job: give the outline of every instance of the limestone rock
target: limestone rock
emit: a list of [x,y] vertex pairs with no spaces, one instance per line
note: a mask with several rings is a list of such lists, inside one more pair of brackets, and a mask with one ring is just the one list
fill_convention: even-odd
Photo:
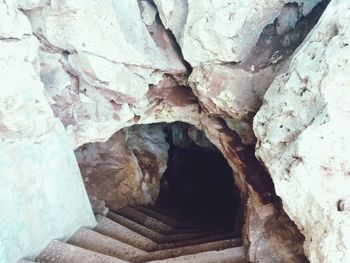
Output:
[[160,18],[165,28],[170,29],[179,43],[180,43],[184,26],[185,26],[188,13],[188,0],[156,0],[154,1],[157,6]]
[[16,3],[17,1],[17,8],[23,10],[28,10],[36,8],[40,8],[46,5],[47,1],[48,0],[15,0]]
[[289,57],[303,40],[311,29],[316,23],[327,3],[319,4],[312,10],[308,16],[302,16],[302,10],[296,3],[284,5],[279,15],[274,22],[264,27],[254,47],[247,53],[242,61],[238,63],[212,64],[201,65],[194,68],[189,78],[189,83],[204,109],[211,115],[215,116],[219,116],[224,119],[229,127],[239,133],[240,136],[245,144],[255,144],[255,138],[252,128],[252,119],[255,114],[262,104],[263,97],[266,91],[276,76],[284,70],[290,61]]
[[[189,94],[182,86],[186,81],[187,72],[169,36],[158,20],[151,17],[155,16],[152,4],[144,0],[141,4],[141,11],[137,2],[113,1],[109,0],[102,3],[91,1],[71,1],[53,1],[43,8],[30,10],[25,13],[30,19],[33,28],[40,41],[40,53],[41,77],[47,91],[51,98],[50,102],[56,115],[61,119],[66,128],[74,147],[90,142],[105,141],[115,132],[125,127],[138,123],[143,123],[167,121],[169,122],[181,119],[194,123],[193,115],[198,115],[198,108],[196,100],[193,95]],[[140,13],[143,9],[143,20]],[[144,23],[145,19],[149,22]]]
[[349,45],[350,37],[350,3],[346,1],[332,1],[327,8],[320,21],[307,39],[295,55],[287,72],[276,79],[266,93],[264,106],[260,110],[254,120],[254,130],[258,139],[257,154],[269,171],[273,179],[277,193],[282,199],[285,210],[306,237],[304,247],[311,262],[347,262],[350,257],[350,233],[349,212],[343,205],[350,197],[349,193],[350,181],[349,177],[350,163],[348,159],[350,146],[350,141],[346,129],[349,125],[349,97],[348,86],[350,82],[349,60],[350,56],[350,49]]
[[2,1],[0,4],[0,35],[2,39],[10,38],[11,39],[21,39],[25,35],[31,35],[32,31],[29,22],[23,13],[15,9],[14,3],[11,1]]
[[208,65],[195,68],[190,76],[189,82],[194,92],[209,114],[222,117],[226,120],[231,129],[236,130],[240,135],[246,144],[250,144],[254,143],[254,136],[251,127],[252,118],[262,104],[262,99],[266,90],[272,82],[275,76],[279,71],[280,67],[269,67],[256,73],[247,71],[238,67],[221,65]]
[[33,257],[38,253],[53,239],[59,238],[63,239],[67,238],[83,225],[93,227],[95,222],[80,174],[79,169],[70,144],[62,123],[54,117],[52,110],[44,94],[44,88],[39,76],[38,42],[31,32],[29,22],[21,11],[15,9],[13,1],[1,1],[0,6],[0,76],[1,80],[0,97],[0,182],[0,200],[1,208],[0,219],[1,223],[0,232],[0,262],[14,263],[23,257]]
[[281,207],[276,208],[274,205],[270,204],[262,205],[251,197],[248,201],[249,212],[247,225],[250,243],[248,257],[250,262],[279,262],[304,263],[308,261],[304,254],[303,247],[304,238],[295,225],[285,213]]
[[157,13],[157,9],[156,8],[153,4],[146,0],[142,0],[144,1],[140,1],[141,9],[141,15],[144,22],[147,26],[151,26],[155,21]]
[[281,208],[280,201],[276,196],[272,180],[254,156],[254,147],[243,145],[238,134],[229,129],[223,121],[202,114],[201,121],[205,133],[210,140],[223,154],[234,172],[235,182],[240,191],[240,197],[244,205],[240,207],[236,224],[237,230],[243,230],[242,234],[246,247],[249,248],[248,253],[249,259],[253,262],[285,262],[302,263],[307,262],[303,254],[302,247],[303,237],[294,223],[292,222]]
[[158,197],[160,185],[160,180],[167,167],[169,146],[165,139],[166,135],[163,130],[163,125],[159,124],[153,125],[135,125],[127,129],[126,136],[126,144],[136,157],[143,176],[141,186],[144,198],[144,202],[154,202]]
[[203,63],[239,62],[244,60],[255,45],[265,26],[272,23],[280,14],[286,4],[291,3],[297,3],[300,14],[307,15],[320,0],[308,1],[309,0],[289,1],[276,0],[270,1],[259,1],[251,0],[247,1],[233,0],[223,0],[214,2],[197,0],[188,0],[188,13],[185,26],[180,43],[184,57],[193,67]]
[[84,181],[86,187],[91,199],[103,200],[109,208],[113,210],[132,204],[153,203],[158,196],[159,190],[160,179],[166,167],[168,152],[168,147],[161,126],[152,126],[148,127],[140,125],[133,127],[124,129],[116,133],[107,141],[103,143],[91,143],[82,146],[75,151]]

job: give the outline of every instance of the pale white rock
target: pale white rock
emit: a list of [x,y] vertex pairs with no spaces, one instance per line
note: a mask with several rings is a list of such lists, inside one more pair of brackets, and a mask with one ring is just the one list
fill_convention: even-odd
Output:
[[288,5],[282,8],[279,18],[277,16],[276,27],[277,34],[283,34],[285,33],[289,30],[294,28],[300,17],[299,10],[299,8],[295,5]]
[[86,52],[96,56],[102,57],[113,62],[133,65],[137,65],[148,68],[178,71],[183,72],[184,68],[175,51],[171,54],[158,47],[152,38],[142,20],[139,7],[137,1],[120,1],[122,0],[95,1],[69,0],[65,1],[58,0],[51,1],[51,5],[41,10],[37,10],[27,13],[31,20],[34,31],[42,34],[51,45],[72,52]]
[[[144,98],[148,90],[148,85],[149,81],[146,82],[143,78],[135,74],[122,63],[113,63],[106,59],[83,52],[77,54],[69,55],[68,63],[79,78],[79,79],[84,81],[91,86],[98,88],[107,90],[125,97],[125,101],[130,100],[127,102],[131,103],[136,100]],[[150,71],[149,74],[153,74]]]
[[236,66],[218,65],[202,65],[194,69],[189,79],[189,83],[202,104],[209,113],[214,115],[223,117],[232,130],[236,130],[241,136],[246,144],[254,143],[254,137],[251,126],[251,122],[252,118],[262,104],[262,99],[267,89],[273,81],[280,69],[280,66],[274,67],[268,67],[257,72],[250,72]]
[[0,38],[3,39],[9,38],[20,39],[24,35],[31,35],[32,33],[30,24],[28,20],[23,13],[15,8],[15,3],[10,0],[0,2]]
[[[244,60],[257,42],[260,34],[265,26],[273,22],[281,13],[285,4],[296,2],[294,1],[272,0],[268,1],[263,1],[247,0],[249,1],[235,0],[205,1],[198,0],[188,0],[188,13],[184,29],[180,43],[184,57],[193,67],[203,63],[238,62]],[[305,15],[309,13],[312,9],[320,0],[313,1],[301,0],[297,1],[301,14]]]
[[144,1],[140,1],[141,9],[141,15],[144,22],[144,23],[148,26],[152,25],[155,21],[156,16],[157,14],[157,10],[155,6],[148,1],[146,0],[142,0]]
[[23,10],[28,10],[36,8],[40,8],[47,4],[47,1],[49,0],[15,0],[16,3],[17,1],[17,8]]
[[170,29],[174,35],[179,44],[180,43],[182,32],[185,25],[188,13],[188,0],[154,0],[155,3],[158,9],[159,15],[163,24],[165,28]]
[[260,107],[262,103],[262,99],[268,87],[269,87],[278,71],[271,67],[261,70],[256,73],[250,72],[240,68],[222,65],[212,65],[208,66],[196,67],[190,76],[189,82],[195,94],[211,113],[216,114],[220,114],[224,113],[238,120],[245,120],[249,119],[249,114],[255,113]]
[[[89,142],[102,142],[108,140],[112,134],[121,129],[137,123],[170,122],[181,120],[194,124],[198,123],[199,108],[194,97],[189,93],[188,89],[180,88],[178,83],[174,80],[164,80],[163,74],[155,72],[150,69],[128,67],[121,63],[113,63],[101,58],[89,55],[85,53],[66,55],[48,51],[42,46],[40,50],[41,78],[47,91],[50,103],[56,115],[65,125],[74,148]],[[154,84],[158,84],[149,90],[149,86]],[[95,63],[89,64],[92,60]],[[86,55],[89,59],[85,60]],[[144,77],[140,77],[141,73]]]
[[67,72],[64,69],[60,61],[64,59],[61,53],[55,53],[47,52],[39,48],[40,70],[40,74],[41,80],[45,86],[45,90],[49,95],[51,102],[55,102],[54,101],[55,96],[61,96],[71,84],[71,79]]
[[[44,87],[39,78],[38,42],[28,28],[29,22],[21,12],[7,4],[7,17],[1,15],[1,19],[5,19],[7,24],[1,24],[6,30],[0,30],[0,78],[2,82],[0,90],[0,156],[0,203],[1,207],[0,220],[0,262],[15,263],[22,257],[32,258],[36,255],[54,239],[66,239],[82,226],[88,226],[93,227],[96,223],[86,194],[77,163],[67,136],[61,122],[55,118],[44,94]],[[3,11],[4,0],[0,9]]]
[[350,57],[350,3],[346,1],[332,1],[327,8],[316,27],[295,55],[287,72],[277,78],[266,93],[264,105],[257,114],[254,121],[254,129],[258,139],[257,154],[269,171],[274,181],[277,193],[282,199],[285,210],[300,229],[306,238],[304,245],[305,251],[311,262],[347,262],[350,257],[350,231],[349,212],[346,205],[350,199],[349,189],[350,185],[350,162],[348,157],[350,153],[350,141],[347,130],[350,125],[350,99],[348,88],[350,81],[349,61]]
[[[41,43],[40,52],[41,78],[50,97],[50,101],[55,113],[64,124],[71,139],[74,148],[88,142],[100,142],[108,140],[112,134],[124,127],[139,123],[140,119],[147,119],[151,122],[164,121],[172,121],[177,118],[189,118],[187,112],[199,111],[191,101],[193,96],[189,99],[176,90],[185,83],[187,71],[165,29],[156,21],[147,27],[141,17],[141,12],[151,7],[151,3],[141,5],[141,9],[136,1],[114,1],[110,0],[101,2],[91,1],[53,1],[43,8],[30,10],[26,12]],[[179,94],[179,100],[172,94]],[[190,101],[189,106],[183,103]],[[178,108],[173,110],[172,105]]]

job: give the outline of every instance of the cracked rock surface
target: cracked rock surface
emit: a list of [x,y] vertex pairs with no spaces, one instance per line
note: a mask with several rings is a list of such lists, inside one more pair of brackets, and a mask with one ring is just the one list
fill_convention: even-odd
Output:
[[284,207],[286,211],[296,223],[306,238],[304,245],[306,253],[312,262],[347,262],[350,256],[350,233],[349,212],[347,205],[341,205],[348,202],[349,198],[350,176],[349,149],[350,141],[345,129],[349,124],[349,62],[350,50],[349,46],[350,36],[350,4],[345,1],[332,1],[326,10],[318,25],[294,56],[287,71],[276,79],[266,93],[264,104],[254,119],[254,130],[258,139],[257,154],[266,166],[272,176],[276,189],[277,194],[282,198]]

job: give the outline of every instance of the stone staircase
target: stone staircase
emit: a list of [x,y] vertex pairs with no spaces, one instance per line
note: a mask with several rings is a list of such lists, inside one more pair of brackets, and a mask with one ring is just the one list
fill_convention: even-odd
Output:
[[[105,216],[97,215],[97,226],[93,229],[81,228],[66,242],[55,240],[48,245],[35,260],[35,262],[46,263],[119,263],[130,262],[134,263],[153,262],[167,262],[175,263],[179,262],[198,263],[246,263],[244,250],[240,236],[223,227],[211,226],[195,223],[188,219],[179,216],[169,211],[150,205],[141,206],[137,205],[123,208],[115,212],[110,212]],[[20,260],[19,263],[28,263],[33,261]]]

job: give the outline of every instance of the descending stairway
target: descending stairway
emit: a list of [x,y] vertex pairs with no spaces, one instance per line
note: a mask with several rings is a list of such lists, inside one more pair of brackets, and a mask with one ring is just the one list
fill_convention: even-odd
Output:
[[[125,262],[140,263],[147,262],[158,263],[162,262],[167,263],[245,263],[245,254],[238,234],[233,234],[231,230],[220,227],[209,226],[192,222],[188,219],[173,214],[169,211],[151,205],[143,206],[138,205],[123,208],[115,212],[108,212],[107,216],[96,215],[98,225],[94,229],[80,228],[66,243],[56,240],[52,241],[41,253],[34,262],[49,263],[120,263]],[[32,261],[21,260],[20,263],[27,263]]]

